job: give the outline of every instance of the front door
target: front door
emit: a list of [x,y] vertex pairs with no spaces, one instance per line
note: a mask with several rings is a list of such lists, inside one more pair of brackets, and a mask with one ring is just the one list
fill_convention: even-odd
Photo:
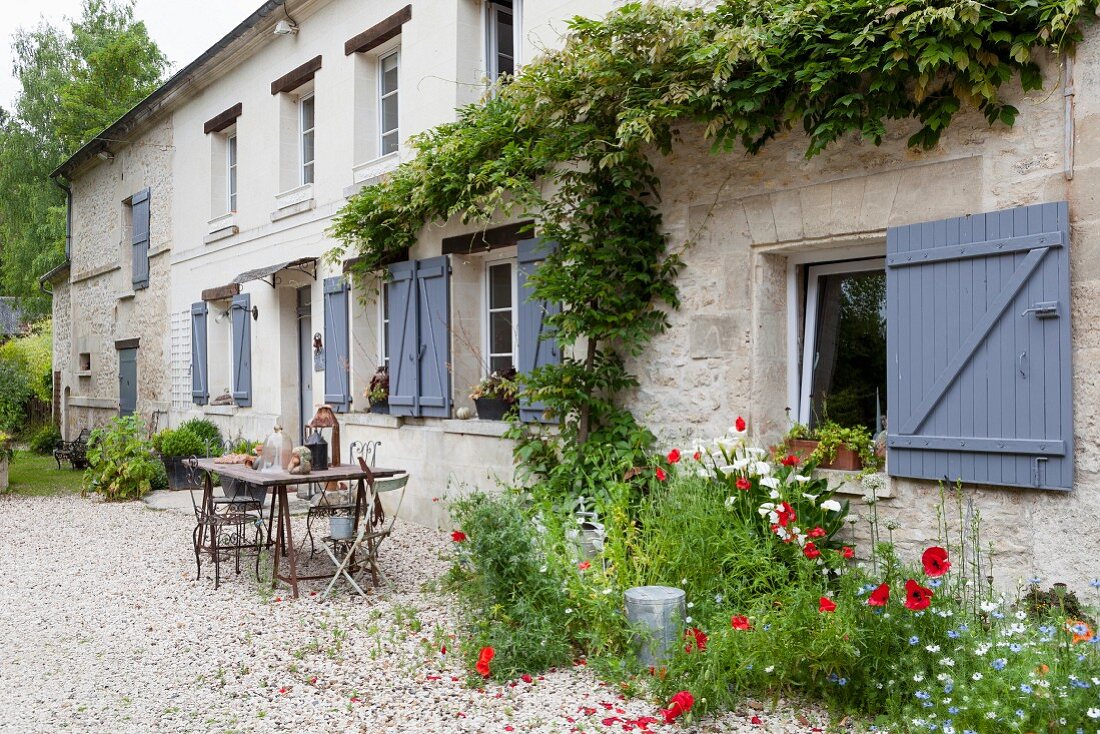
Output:
[[128,348],[118,350],[119,360],[119,411],[121,416],[131,416],[136,411],[137,395],[137,348]]
[[311,300],[311,287],[298,288],[297,295],[298,339],[299,343],[299,408],[301,436],[299,440],[304,442],[307,423],[311,421],[313,416],[313,398],[312,379],[314,371],[314,363],[312,339]]

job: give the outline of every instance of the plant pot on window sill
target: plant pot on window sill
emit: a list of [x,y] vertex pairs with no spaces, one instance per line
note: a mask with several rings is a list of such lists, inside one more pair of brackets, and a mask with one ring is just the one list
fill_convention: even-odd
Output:
[[[858,453],[845,446],[839,446],[836,451],[836,456],[833,461],[820,464],[818,468],[846,471],[859,471],[864,467]],[[819,445],[819,441],[804,439],[792,439],[787,442],[787,450],[792,454],[797,455],[804,463]]]
[[375,414],[386,415],[390,414],[390,409],[388,401],[382,401],[380,402],[371,402],[369,408],[369,412]]
[[508,413],[513,409],[514,403],[500,398],[486,398],[482,397],[474,400],[476,406],[478,419],[481,420],[490,420],[497,421],[504,420]]

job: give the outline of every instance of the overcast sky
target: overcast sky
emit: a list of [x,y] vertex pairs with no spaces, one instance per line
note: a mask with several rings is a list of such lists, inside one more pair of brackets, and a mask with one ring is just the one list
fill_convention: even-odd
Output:
[[[136,0],[135,16],[145,22],[150,34],[171,62],[173,72],[181,68],[208,48],[260,6],[264,0]],[[0,39],[4,56],[0,68],[0,105],[9,108],[19,89],[17,81],[12,76],[12,38],[17,29],[33,27],[43,18],[55,25],[60,25],[66,17],[79,17],[82,5],[81,0],[2,0],[3,10],[0,14]]]

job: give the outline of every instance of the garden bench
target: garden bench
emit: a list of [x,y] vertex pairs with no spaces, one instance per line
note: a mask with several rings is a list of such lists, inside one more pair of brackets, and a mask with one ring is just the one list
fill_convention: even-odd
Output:
[[84,470],[88,465],[86,454],[87,444],[90,437],[90,432],[89,428],[83,428],[74,441],[59,441],[52,453],[60,470],[62,461],[68,461],[74,470]]

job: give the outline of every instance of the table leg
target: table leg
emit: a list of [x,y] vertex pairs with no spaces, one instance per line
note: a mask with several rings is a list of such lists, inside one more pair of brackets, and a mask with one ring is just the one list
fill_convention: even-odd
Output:
[[280,499],[281,511],[285,525],[285,538],[286,546],[284,551],[289,564],[290,580],[293,598],[298,598],[299,594],[298,583],[297,558],[297,549],[293,541],[292,527],[286,485],[280,485],[278,491]]
[[[280,543],[284,531],[282,506],[278,510],[276,524],[276,534],[274,546],[272,577],[272,589],[276,588],[279,578],[279,573],[281,558],[281,550],[284,546]],[[274,513],[276,504],[280,502],[280,494],[277,489],[271,496],[272,512]],[[271,527],[269,523],[269,542],[270,540],[270,529]]]

